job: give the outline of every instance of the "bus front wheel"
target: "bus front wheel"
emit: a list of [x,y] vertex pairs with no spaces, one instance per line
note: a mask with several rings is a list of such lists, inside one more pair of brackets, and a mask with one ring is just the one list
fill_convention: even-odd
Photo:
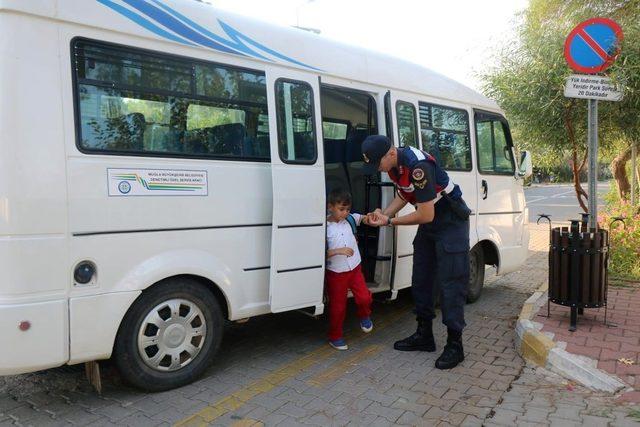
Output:
[[484,254],[481,245],[475,245],[470,252],[470,277],[467,292],[467,303],[473,303],[479,299],[482,291],[485,273]]
[[187,384],[199,377],[207,367],[220,346],[223,332],[223,313],[215,296],[204,286],[195,280],[188,278],[174,278],[166,280],[143,292],[125,315],[117,336],[114,351],[114,359],[124,379],[134,386],[147,391],[163,391]]

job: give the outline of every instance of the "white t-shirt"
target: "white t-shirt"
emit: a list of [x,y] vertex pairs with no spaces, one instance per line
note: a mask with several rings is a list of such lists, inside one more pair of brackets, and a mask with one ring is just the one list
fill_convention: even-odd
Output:
[[[354,270],[361,262],[361,258],[358,247],[351,225],[345,220],[338,222],[327,221],[327,246],[329,250],[347,247],[351,248],[355,252],[350,258],[345,255],[335,255],[327,259],[326,265],[328,270],[339,273]],[[360,225],[363,215],[352,213],[353,218],[355,219],[356,225]]]

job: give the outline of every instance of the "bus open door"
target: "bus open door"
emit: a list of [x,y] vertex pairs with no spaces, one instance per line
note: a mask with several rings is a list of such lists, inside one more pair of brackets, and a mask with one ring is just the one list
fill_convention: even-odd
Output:
[[321,147],[322,135],[319,82],[318,77],[309,73],[273,68],[268,68],[266,73],[269,110],[277,113],[269,116],[273,197],[270,278],[270,306],[272,312],[280,312],[299,308],[315,307],[315,314],[322,314],[325,258],[325,226],[326,220],[324,158]]

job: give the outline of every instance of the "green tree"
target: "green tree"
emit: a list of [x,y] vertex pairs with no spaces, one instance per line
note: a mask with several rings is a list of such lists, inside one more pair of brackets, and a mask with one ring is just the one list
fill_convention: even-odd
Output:
[[[640,29],[638,19],[640,15],[640,0],[531,0],[529,7],[518,18],[516,37],[496,52],[497,65],[482,75],[485,93],[498,101],[509,117],[516,137],[524,149],[561,159],[566,151],[570,153],[574,188],[581,207],[587,212],[587,195],[580,182],[580,174],[586,166],[587,154],[587,109],[587,101],[563,97],[565,78],[573,72],[565,62],[563,51],[565,38],[580,21],[597,16],[609,17],[620,23],[625,34],[625,40],[618,61],[608,74],[625,89],[625,99],[621,102],[599,102],[600,136],[600,146],[610,152],[616,148],[630,146],[630,141],[635,141],[640,133],[640,123],[637,119],[640,113]],[[620,178],[614,172],[620,187]]]

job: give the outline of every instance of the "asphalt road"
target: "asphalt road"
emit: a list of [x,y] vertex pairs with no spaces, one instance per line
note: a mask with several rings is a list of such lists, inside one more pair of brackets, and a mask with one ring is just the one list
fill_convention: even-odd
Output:
[[[550,215],[553,222],[567,223],[571,219],[580,218],[581,209],[578,203],[574,188],[572,184],[555,184],[551,185],[533,186],[525,189],[525,196],[527,204],[529,208],[529,222],[534,223],[539,219],[538,215],[543,213]],[[610,183],[606,182],[598,184],[598,211],[600,211],[604,205],[603,197],[608,191]],[[583,182],[583,188],[588,191],[588,184]]]

